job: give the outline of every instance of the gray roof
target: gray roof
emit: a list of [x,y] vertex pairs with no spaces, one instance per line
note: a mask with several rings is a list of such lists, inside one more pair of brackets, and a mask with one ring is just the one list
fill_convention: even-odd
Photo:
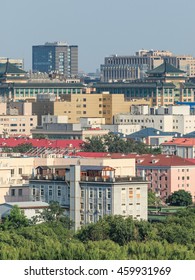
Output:
[[1,204],[0,205],[0,206],[4,205],[4,206],[8,205],[6,206],[10,206],[12,207],[16,205],[20,208],[33,208],[44,207],[48,207],[49,205],[48,203],[40,201],[23,201],[21,202],[8,202]]
[[160,130],[158,130],[154,128],[147,128],[143,129],[139,131],[133,133],[126,136],[128,138],[143,138],[151,136],[173,136],[177,135],[177,137],[180,136],[180,133],[176,132],[164,132]]

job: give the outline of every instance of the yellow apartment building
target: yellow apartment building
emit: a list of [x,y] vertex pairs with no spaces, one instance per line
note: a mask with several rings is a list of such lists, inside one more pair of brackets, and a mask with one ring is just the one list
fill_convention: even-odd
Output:
[[145,99],[133,100],[125,100],[124,94],[109,94],[108,92],[104,92],[99,94],[77,94],[63,95],[60,101],[42,101],[32,103],[32,112],[38,116],[38,124],[41,125],[41,116],[49,114],[52,115],[66,115],[68,118],[68,123],[79,123],[81,117],[88,117],[105,118],[105,124],[113,124],[113,116],[118,113],[126,113],[130,112],[131,106],[137,104],[146,104],[151,106],[151,101]]

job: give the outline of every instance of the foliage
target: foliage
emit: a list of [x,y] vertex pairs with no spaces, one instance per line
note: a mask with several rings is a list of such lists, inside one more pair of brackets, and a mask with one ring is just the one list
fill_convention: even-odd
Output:
[[6,147],[2,148],[4,152],[8,152],[19,153],[24,153],[29,151],[33,147],[31,143],[22,143],[24,144],[20,144],[15,147]]
[[162,204],[161,200],[159,196],[155,196],[157,195],[151,190],[148,190],[148,205],[151,206],[160,206]]
[[38,220],[46,222],[59,222],[63,224],[65,228],[71,229],[73,227],[73,223],[65,214],[64,209],[60,206],[59,202],[55,201],[51,201],[48,208],[47,208],[40,212],[40,214],[38,218]]
[[94,224],[90,224],[85,226],[75,233],[64,227],[60,220],[61,213],[56,203],[54,203],[51,208],[60,215],[56,221],[56,215],[52,216],[53,220],[30,226],[23,226],[6,228],[2,227],[0,231],[0,259],[3,260],[95,260],[188,260],[195,260],[195,208],[188,208],[181,210],[176,214],[167,218],[163,223],[150,223],[146,221],[140,221],[132,219],[131,217],[125,218],[121,216],[106,216]]
[[184,190],[178,190],[180,191],[176,191],[169,196],[166,201],[168,203],[170,203],[170,205],[175,206],[187,206],[192,204],[192,197],[191,193],[188,192]]
[[82,145],[82,150],[86,152],[101,152],[118,153],[122,153],[126,154],[130,153],[135,152],[139,154],[150,153],[156,154],[161,153],[161,150],[157,148],[153,149],[149,147],[145,144],[140,142],[137,142],[131,139],[124,140],[119,136],[112,133],[109,133],[103,136],[96,136],[91,138],[87,138],[87,141],[83,144]]
[[47,135],[39,134],[34,134],[33,137],[35,139],[47,139]]
[[17,205],[15,205],[11,210],[9,215],[6,216],[1,225],[1,228],[6,229],[16,229],[21,227],[25,227],[29,225],[29,221],[22,211],[21,211]]

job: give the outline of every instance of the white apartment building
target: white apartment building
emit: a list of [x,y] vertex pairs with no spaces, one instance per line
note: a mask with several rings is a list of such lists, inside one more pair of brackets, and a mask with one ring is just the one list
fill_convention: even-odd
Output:
[[153,114],[147,113],[149,114],[139,114],[139,112],[136,114],[118,114],[114,116],[114,124],[136,125],[140,125],[141,129],[150,127],[166,132],[178,132],[182,134],[186,134],[195,131],[195,115],[190,115],[190,111],[189,106],[171,106],[167,107],[153,108]]
[[111,131],[109,132],[121,133],[125,135],[131,134],[140,130],[141,130],[141,125],[137,124],[138,125],[132,124],[114,124],[112,125],[101,125],[101,128],[104,129]]
[[[130,216],[136,219],[141,220],[139,219],[147,220],[147,196],[148,184],[140,178],[132,177],[128,176],[118,177],[115,176],[113,168],[108,166],[92,166],[71,165],[71,166],[57,167],[47,166],[49,167],[41,166],[38,167],[38,173],[46,171],[49,175],[42,176],[47,173],[37,174],[30,182],[31,195],[35,201],[40,201],[49,202],[53,200],[58,201],[62,207],[66,210],[67,215],[74,221],[75,230],[80,228],[83,225],[96,222],[106,215],[122,215],[124,218]],[[57,175],[56,171],[61,172],[63,168],[65,171],[64,176]]]
[[42,115],[41,118],[41,125],[49,123],[68,123],[68,116],[53,115],[47,114],[49,115]]

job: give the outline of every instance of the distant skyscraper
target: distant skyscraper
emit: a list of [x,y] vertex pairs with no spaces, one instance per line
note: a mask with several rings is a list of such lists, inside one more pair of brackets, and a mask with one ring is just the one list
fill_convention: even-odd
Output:
[[61,42],[56,42],[52,43],[46,43],[43,45],[32,46],[32,68],[33,72],[44,72],[49,73],[54,71],[64,75],[67,77],[71,77],[79,75],[78,74],[78,46],[74,45],[69,46],[68,44]]

